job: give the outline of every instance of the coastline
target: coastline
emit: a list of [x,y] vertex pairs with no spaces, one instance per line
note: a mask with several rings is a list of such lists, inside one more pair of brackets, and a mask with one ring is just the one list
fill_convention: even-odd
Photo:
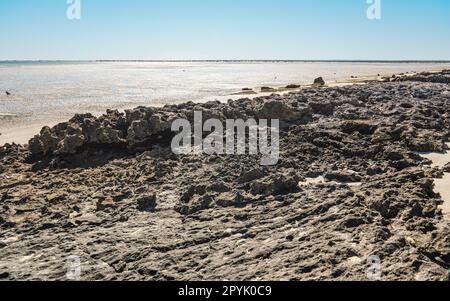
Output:
[[[4,145],[6,143],[27,144],[29,140],[39,133],[44,126],[53,126],[67,119],[62,117],[57,119],[47,119],[29,123],[26,125],[11,125],[0,128],[0,145]],[[398,77],[407,75],[410,76],[418,74],[422,72],[438,73],[443,69],[441,68],[430,69],[428,68],[419,72],[412,71],[408,72],[388,73],[367,75],[353,78],[344,78],[332,81],[326,82],[326,87],[344,87],[350,85],[360,85],[378,81],[382,81],[386,78],[391,78],[393,75]],[[221,101],[225,102],[229,100],[236,100],[240,98],[245,97],[252,99],[258,97],[266,97],[273,94],[286,95],[286,94],[298,92],[302,89],[311,87],[311,84],[291,83],[293,85],[300,86],[297,88],[290,89],[283,86],[273,86],[273,91],[267,92],[258,91],[259,87],[250,87],[247,92],[235,92],[225,97],[221,97]],[[121,112],[135,108],[134,104],[129,106],[121,106],[120,110]],[[100,116],[105,112],[96,112],[94,116]],[[8,115],[13,115],[5,113],[0,113],[0,117]],[[164,107],[163,105],[154,105],[158,107]],[[13,116],[20,119],[21,116]],[[35,63],[39,63],[42,61],[32,62]],[[340,62],[338,61],[329,61],[332,62]],[[403,62],[406,64],[410,62]],[[109,108],[113,109],[117,108]]]
[[[3,202],[0,208],[0,267],[7,279],[22,280],[32,279],[51,280],[64,279],[62,268],[67,254],[78,256],[84,264],[82,280],[196,280],[211,279],[258,280],[367,280],[367,260],[373,256],[381,258],[383,280],[444,280],[448,277],[450,222],[442,211],[442,196],[434,192],[434,182],[448,172],[448,164],[436,166],[419,153],[445,153],[450,136],[450,96],[448,71],[400,78],[391,82],[378,81],[334,87],[307,87],[288,93],[237,99],[229,102],[188,103],[158,107],[138,108],[127,112],[109,111],[103,116],[77,115],[65,124],[50,128],[34,139],[29,147],[11,145],[0,148],[0,193]],[[220,120],[255,118],[281,119],[280,162],[274,166],[259,166],[260,155],[229,156],[225,155],[173,155],[170,146],[170,121],[180,117],[190,120],[197,109]]]

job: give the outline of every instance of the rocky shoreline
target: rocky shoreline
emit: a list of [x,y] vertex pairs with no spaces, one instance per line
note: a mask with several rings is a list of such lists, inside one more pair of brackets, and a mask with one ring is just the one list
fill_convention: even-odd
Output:
[[[112,110],[100,117],[80,115],[52,128],[46,127],[27,146],[7,145],[0,148],[0,280],[66,280],[66,257],[78,256],[82,263],[82,280],[367,280],[373,255],[381,259],[382,280],[447,280],[450,264],[450,230],[440,208],[443,199],[433,190],[434,179],[442,176],[450,167],[436,168],[416,152],[445,152],[450,135],[450,71],[426,73],[343,87],[310,87],[286,94],[240,99],[226,103],[212,102],[202,104],[188,103],[157,108],[138,108],[122,113]],[[269,118],[281,120],[280,162],[273,167],[260,167],[260,156],[174,155],[170,148],[172,121],[179,118],[192,120],[194,111],[202,111],[205,118],[230,119]],[[322,176],[325,181],[308,181]]]

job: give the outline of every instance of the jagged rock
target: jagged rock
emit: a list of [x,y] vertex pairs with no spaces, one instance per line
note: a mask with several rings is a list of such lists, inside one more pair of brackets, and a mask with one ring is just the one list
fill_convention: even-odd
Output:
[[309,120],[312,116],[311,112],[309,107],[293,107],[281,101],[271,100],[264,103],[262,107],[257,114],[257,118],[262,119],[279,119],[286,122],[299,121],[305,121]]
[[323,78],[321,77],[317,78],[316,78],[313,83],[313,86],[324,86],[326,84]]
[[[365,264],[371,255],[379,255],[383,262],[383,280],[445,280],[448,276],[447,266],[449,250],[448,222],[435,183],[450,167],[432,169],[416,150],[443,152],[450,133],[448,85],[424,81],[403,81],[401,76],[388,83],[378,82],[344,87],[308,88],[286,94],[199,104],[191,102],[159,108],[139,108],[122,113],[108,110],[104,116],[79,115],[52,128],[45,128],[25,147],[10,144],[0,147],[0,268],[7,280],[65,280],[65,272],[60,269],[67,256],[77,255],[83,264],[82,280],[203,280],[207,279],[336,280],[368,280]],[[173,155],[169,145],[160,141],[172,139],[168,127],[177,116],[192,121],[194,109],[202,111],[206,117],[215,116],[220,119],[277,118],[283,123],[280,134],[280,159],[277,165],[259,167],[260,155]],[[362,185],[342,185],[338,183],[353,183]],[[29,254],[46,254],[40,257]]]
[[51,131],[50,127],[45,127],[41,130],[40,135],[36,136],[29,141],[29,148],[32,154],[44,154],[51,153],[57,149],[57,146],[59,142],[59,140],[55,133]]
[[104,145],[105,147],[126,146],[132,148],[140,144],[145,143],[156,136],[165,134],[164,132],[170,131],[172,121],[178,116],[170,113],[156,113],[152,108],[141,108],[129,111],[126,111],[126,116],[116,111],[108,110],[107,114],[97,118],[90,114],[78,115],[74,116],[68,123],[62,123],[57,125],[51,129],[47,127],[43,128],[40,134],[31,139],[29,143],[29,149],[32,154],[66,155],[71,155],[75,154],[86,146],[95,146]]
[[402,81],[411,81],[422,82],[439,83],[443,83],[447,84],[450,83],[450,77],[446,74],[433,75],[428,73],[422,73],[422,74],[411,76],[406,76],[399,79]]
[[443,167],[443,171],[447,173],[450,173],[450,163],[448,163]]
[[104,144],[117,145],[125,142],[122,131],[112,128],[111,125],[107,125],[108,122],[101,123],[95,119],[85,119],[82,125],[84,134],[88,143],[93,144]]
[[152,135],[151,128],[150,130],[149,122],[146,120],[133,120],[130,127],[128,131],[127,141],[130,146],[134,146],[136,144],[142,143]]
[[55,154],[60,155],[71,155],[76,153],[85,143],[85,137],[82,130],[78,124],[73,123],[68,126],[64,137],[58,144],[56,149]]
[[154,109],[150,108],[142,107],[138,107],[138,108],[131,110],[126,110],[125,112],[126,116],[127,124],[130,125],[135,121],[143,120],[147,120],[155,113]]

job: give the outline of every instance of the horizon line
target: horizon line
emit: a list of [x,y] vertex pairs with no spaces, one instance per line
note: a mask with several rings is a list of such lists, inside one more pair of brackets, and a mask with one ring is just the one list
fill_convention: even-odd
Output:
[[44,62],[351,62],[374,63],[450,63],[450,59],[428,59],[424,60],[420,59],[409,59],[405,60],[389,59],[328,59],[277,59],[87,59],[83,60],[73,59],[57,59],[53,60],[47,59],[10,59],[6,60],[0,60],[0,63],[37,62],[35,63]]

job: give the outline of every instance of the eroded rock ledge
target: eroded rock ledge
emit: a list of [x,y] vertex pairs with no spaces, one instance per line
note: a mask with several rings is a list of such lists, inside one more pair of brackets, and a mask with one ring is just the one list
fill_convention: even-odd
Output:
[[250,118],[265,119],[280,119],[285,122],[308,122],[312,117],[312,112],[310,106],[303,104],[299,105],[295,100],[289,103],[281,100],[260,98],[255,100],[244,99],[226,104],[218,102],[211,102],[204,104],[198,104],[190,103],[165,107],[161,109],[146,107],[140,107],[133,110],[127,110],[125,114],[111,110],[101,117],[97,118],[90,114],[77,115],[66,123],[59,124],[52,128],[44,127],[39,134],[29,141],[29,149],[32,155],[72,155],[89,146],[94,146],[98,148],[125,147],[132,150],[138,146],[151,144],[158,138],[171,138],[171,124],[178,119],[187,119],[193,124],[195,111],[201,111],[205,120],[213,118],[225,121],[227,119],[242,119],[246,120]]
[[[416,153],[420,151],[443,151],[450,134],[450,90],[447,71],[440,74],[423,74],[390,82],[334,88],[324,87],[307,88],[295,93],[231,101],[227,104],[212,102],[204,104],[189,103],[158,108],[139,108],[122,113],[110,110],[103,116],[79,115],[53,128],[44,128],[27,146],[9,145],[0,148],[0,279],[65,279],[67,255],[80,256],[83,280],[367,280],[368,257],[375,255],[381,258],[383,280],[446,280],[450,259],[450,240],[449,223],[443,219],[439,206],[441,198],[433,192],[433,179],[444,172]],[[204,119],[280,118],[282,124],[279,165],[261,168],[259,156],[239,156],[175,155],[170,151],[171,123],[176,118],[192,119],[195,110],[203,111]],[[332,181],[322,183],[298,185],[320,176]]]

